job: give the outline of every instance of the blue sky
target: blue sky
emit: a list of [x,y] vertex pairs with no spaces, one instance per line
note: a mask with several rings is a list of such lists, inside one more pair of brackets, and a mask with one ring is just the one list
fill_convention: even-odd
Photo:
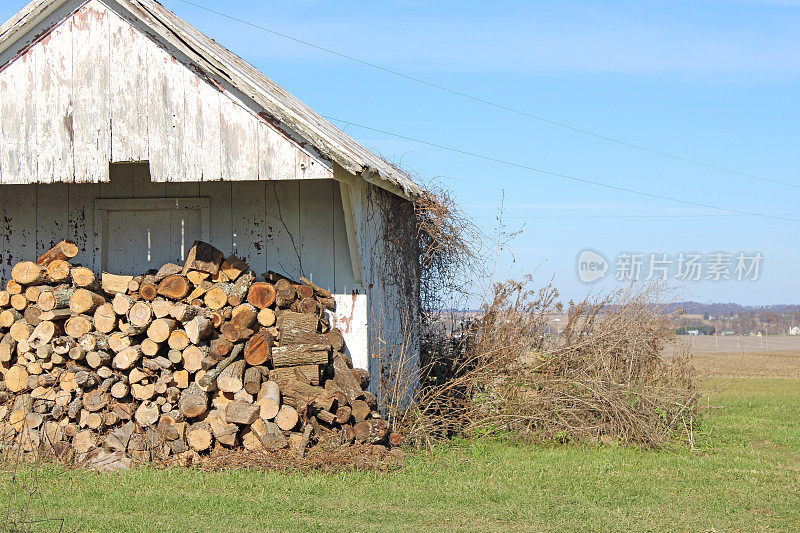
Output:
[[[562,123],[690,159],[800,186],[797,172],[800,167],[800,1],[780,0],[665,2],[643,1],[497,2],[392,0],[379,2],[317,0],[226,3],[192,0],[197,4],[417,77]],[[613,264],[619,252],[668,253],[672,259],[682,252],[760,252],[764,256],[759,281],[700,282],[683,286],[684,297],[705,301],[733,301],[746,304],[800,303],[800,223],[737,215],[591,186],[445,151],[347,125],[342,128],[369,148],[451,190],[465,210],[490,232],[501,202],[508,230],[523,229],[498,262],[498,277],[533,272],[543,282],[552,278],[564,296],[574,298],[612,284],[585,286],[576,275],[576,258],[583,248],[597,250]],[[163,4],[247,60],[324,115],[529,166],[665,196],[734,209],[800,219],[799,188],[774,184],[654,155],[472,102],[299,44],[191,6],[179,0],[163,0]],[[13,0],[0,7],[0,17],[7,18],[25,2]]]

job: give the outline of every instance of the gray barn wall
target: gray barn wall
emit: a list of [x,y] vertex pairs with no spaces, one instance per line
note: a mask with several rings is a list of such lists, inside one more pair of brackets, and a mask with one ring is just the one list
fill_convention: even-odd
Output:
[[9,279],[11,268],[17,261],[34,259],[64,237],[74,240],[82,250],[76,261],[99,272],[100,266],[94,264],[94,250],[97,245],[94,233],[94,200],[112,198],[210,197],[210,242],[227,253],[235,253],[250,264],[256,273],[274,270],[295,278],[303,275],[336,293],[347,294],[356,289],[349,253],[339,186],[334,180],[210,182],[206,183],[150,183],[147,164],[116,164],[111,166],[111,182],[99,184],[66,184],[0,185],[0,213],[4,222],[0,240],[1,278],[4,283]]

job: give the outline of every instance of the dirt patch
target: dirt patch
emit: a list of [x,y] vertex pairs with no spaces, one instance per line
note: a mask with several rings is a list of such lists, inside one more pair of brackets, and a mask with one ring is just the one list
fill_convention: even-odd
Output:
[[233,468],[256,468],[265,470],[338,472],[345,471],[375,471],[384,472],[401,468],[404,464],[406,453],[398,448],[388,449],[384,446],[376,445],[335,446],[320,444],[308,450],[302,459],[292,450],[259,450],[255,451],[239,450],[216,450],[198,466],[212,471]]
[[709,377],[738,378],[766,377],[771,378],[800,378],[800,350],[791,350],[789,351],[705,353],[692,355],[692,363],[701,375]]

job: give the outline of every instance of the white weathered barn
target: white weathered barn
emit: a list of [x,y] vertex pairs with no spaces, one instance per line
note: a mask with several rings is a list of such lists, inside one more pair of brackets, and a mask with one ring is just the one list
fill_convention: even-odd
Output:
[[64,237],[74,240],[84,252],[75,260],[100,272],[139,273],[169,261],[180,261],[195,239],[205,240],[246,260],[257,273],[273,270],[295,278],[302,275],[337,294],[336,323],[342,328],[354,363],[376,375],[379,355],[385,359],[400,343],[409,352],[408,328],[417,312],[419,299],[413,199],[421,190],[405,175],[354,141],[253,67],[152,0],[35,0],[0,28],[0,212],[4,224],[0,242],[3,281],[8,280],[14,262],[33,259]]

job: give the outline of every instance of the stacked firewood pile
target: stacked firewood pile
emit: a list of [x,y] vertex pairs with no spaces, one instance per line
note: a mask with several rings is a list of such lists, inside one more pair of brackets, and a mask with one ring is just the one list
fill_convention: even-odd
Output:
[[293,447],[302,453],[310,439],[346,443],[387,443],[389,438],[388,426],[377,412],[376,397],[366,390],[370,380],[366,371],[352,368],[340,330],[331,327],[328,311],[336,306],[330,292],[303,278],[298,283],[270,271],[259,280],[244,262],[200,241],[193,244],[184,265],[169,264],[140,276],[103,274],[99,280],[89,268],[69,264],[79,251],[76,245],[65,240],[34,262],[15,264],[5,291],[0,291],[0,441],[33,452],[44,450],[119,453],[137,461],[168,457],[190,460],[216,447],[253,449]]

